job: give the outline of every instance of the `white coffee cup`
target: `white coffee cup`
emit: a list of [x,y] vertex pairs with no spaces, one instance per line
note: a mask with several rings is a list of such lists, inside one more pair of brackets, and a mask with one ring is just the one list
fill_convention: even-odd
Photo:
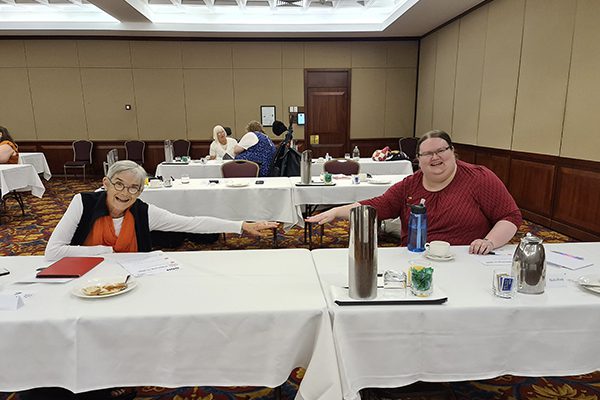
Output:
[[365,173],[358,173],[360,182],[366,182],[367,180],[367,174]]
[[450,243],[443,241],[432,241],[427,243],[426,243],[425,247],[428,253],[433,256],[440,257],[448,257],[450,249]]

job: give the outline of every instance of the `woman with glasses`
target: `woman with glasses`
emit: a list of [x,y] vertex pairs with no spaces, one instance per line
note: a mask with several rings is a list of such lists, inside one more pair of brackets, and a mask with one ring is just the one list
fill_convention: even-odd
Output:
[[457,160],[450,136],[445,131],[433,130],[421,137],[417,145],[417,153],[420,170],[391,187],[381,196],[365,201],[335,208],[307,219],[307,222],[323,224],[331,221],[336,218],[348,218],[351,209],[361,204],[375,207],[379,220],[400,217],[402,225],[401,244],[406,246],[408,237],[408,220],[411,205],[418,204],[424,199],[427,212],[427,241],[438,240],[446,241],[454,245],[470,245],[470,253],[485,254],[505,244],[513,237],[522,221],[521,213],[514,200],[500,179],[487,168]]
[[146,173],[144,169],[136,163],[128,160],[121,160],[111,166],[103,180],[104,191],[76,194],[50,238],[44,254],[48,260],[55,260],[69,256],[91,256],[115,252],[149,252],[152,246],[150,231],[170,231],[196,233],[218,233],[222,232],[239,233],[246,232],[252,235],[261,235],[269,233],[262,231],[278,227],[276,222],[242,222],[225,220],[211,217],[190,217],[177,215],[155,206],[147,204],[138,199],[144,188]]

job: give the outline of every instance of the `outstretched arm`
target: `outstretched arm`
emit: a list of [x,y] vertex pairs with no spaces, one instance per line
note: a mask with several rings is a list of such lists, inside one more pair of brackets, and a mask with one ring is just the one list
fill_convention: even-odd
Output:
[[351,204],[337,207],[316,215],[311,217],[306,218],[306,221],[312,223],[317,223],[320,225],[327,223],[339,218],[345,219],[349,219],[350,211],[353,208],[360,206],[360,203],[356,202]]

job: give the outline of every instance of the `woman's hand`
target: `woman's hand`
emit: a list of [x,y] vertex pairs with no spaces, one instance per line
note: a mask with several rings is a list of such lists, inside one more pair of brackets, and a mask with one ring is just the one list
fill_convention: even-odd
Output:
[[470,244],[469,251],[470,254],[480,254],[482,255],[487,254],[493,250],[494,249],[494,245],[492,241],[486,238],[487,239],[477,239],[475,240]]
[[257,222],[242,222],[242,231],[254,236],[268,236],[270,232],[265,231],[279,227],[279,223],[270,221],[259,221]]

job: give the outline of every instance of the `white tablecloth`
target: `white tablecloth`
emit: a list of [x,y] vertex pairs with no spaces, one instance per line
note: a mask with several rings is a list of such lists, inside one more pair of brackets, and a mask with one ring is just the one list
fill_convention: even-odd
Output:
[[39,386],[60,386],[78,392],[105,387],[152,385],[171,387],[194,385],[254,385],[274,387],[284,382],[294,367],[308,367],[297,398],[340,400],[341,393],[328,313],[309,251],[301,249],[281,250],[210,251],[169,253],[181,266],[180,270],[137,279],[138,287],[123,295],[101,299],[81,299],[69,294],[75,286],[90,278],[116,275],[124,277],[126,273],[118,264],[106,260],[80,279],[66,284],[17,285],[11,282],[32,276],[36,267],[47,265],[41,257],[0,257],[0,266],[9,268],[11,275],[0,277],[0,288],[5,293],[20,290],[34,293],[18,311],[0,311],[0,377],[0,391],[13,391]]
[[[565,287],[548,287],[543,295],[518,294],[512,299],[504,299],[493,296],[491,290],[493,267],[483,265],[473,256],[469,255],[466,246],[452,248],[456,261],[435,263],[434,281],[448,296],[448,302],[442,305],[388,306],[337,306],[331,300],[330,285],[347,285],[348,256],[347,249],[319,249],[312,252],[333,319],[333,329],[342,383],[344,399],[351,400],[357,399],[359,390],[366,387],[394,387],[407,385],[419,381],[453,381],[483,379],[506,374],[529,376],[559,376],[586,373],[600,369],[600,295],[588,292],[569,280]],[[574,271],[548,266],[548,274],[565,272],[570,280],[586,274],[600,273],[600,243],[546,244],[546,250],[559,249],[594,261],[594,266]],[[404,248],[381,248],[378,255],[379,270],[394,269],[407,270],[409,260],[416,257]],[[506,246],[511,253],[515,247]]]
[[[198,160],[194,160],[186,165],[174,165],[172,164],[166,165],[162,163],[157,166],[156,173],[157,176],[180,178],[183,174],[187,174],[192,178],[222,178],[221,167],[224,161],[215,160],[211,160],[204,164],[200,163]],[[409,175],[413,173],[411,162],[405,160],[399,161],[389,161],[381,162],[375,161],[370,158],[362,158],[359,160],[360,166],[360,172],[375,175]],[[324,160],[313,160],[311,171],[311,176],[319,176],[323,171]]]
[[[291,182],[286,176],[279,178],[248,178],[220,179],[218,184],[210,184],[207,179],[193,179],[187,184],[182,184],[180,180],[176,180],[171,188],[146,188],[140,197],[143,201],[181,215],[194,216],[210,216],[235,220],[269,220],[283,222],[287,224],[297,224],[300,218],[293,205]],[[248,182],[248,187],[228,187],[227,182]],[[258,185],[254,183],[258,179],[263,180],[264,184]]]
[[34,196],[41,198],[45,192],[45,188],[36,171],[30,164],[2,164],[0,167],[0,182],[1,198],[12,191],[31,191]]
[[166,164],[162,163],[157,166],[156,172],[156,176],[173,177],[179,179],[183,174],[187,174],[191,178],[222,178],[221,167],[224,161],[220,160],[209,160],[204,164],[199,162],[199,160],[192,160],[189,164],[185,165]]
[[315,205],[318,204],[347,204],[381,195],[394,184],[404,179],[408,175],[378,175],[374,177],[381,181],[389,181],[389,183],[381,184],[373,184],[366,182],[362,182],[358,184],[352,184],[350,177],[346,177],[332,180],[336,183],[334,186],[296,186],[296,183],[300,182],[300,177],[293,177],[289,178],[292,184],[294,195],[294,202],[295,206],[301,206],[307,204]]
[[[411,162],[406,160],[392,161],[375,161],[371,158],[359,158],[360,169],[360,173],[368,173],[374,175],[409,175],[413,173],[412,164]],[[311,168],[311,176],[319,176],[323,171],[324,159],[313,160]]]
[[32,152],[28,153],[27,152],[23,153],[19,153],[19,164],[28,164],[32,165],[38,174],[42,174],[46,180],[50,179],[52,175],[46,159],[44,153],[40,152]]

